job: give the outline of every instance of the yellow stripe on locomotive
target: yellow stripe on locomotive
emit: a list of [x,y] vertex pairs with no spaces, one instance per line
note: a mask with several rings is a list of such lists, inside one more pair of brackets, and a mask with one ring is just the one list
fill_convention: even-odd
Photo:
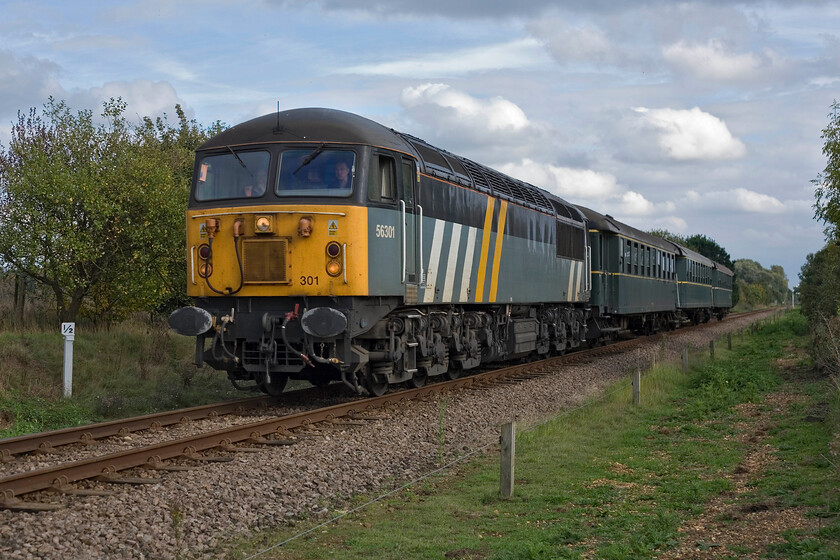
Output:
[[317,296],[368,295],[368,277],[367,208],[355,206],[285,206],[235,207],[189,211],[187,215],[188,279],[188,294],[192,297],[209,297],[234,294],[241,296]]

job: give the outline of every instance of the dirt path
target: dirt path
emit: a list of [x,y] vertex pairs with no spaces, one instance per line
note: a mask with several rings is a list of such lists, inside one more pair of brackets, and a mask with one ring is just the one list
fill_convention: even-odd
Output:
[[735,408],[740,420],[735,425],[737,441],[746,447],[743,460],[732,472],[724,476],[732,482],[732,490],[720,495],[708,503],[702,515],[688,521],[679,529],[682,537],[678,546],[659,556],[659,560],[688,559],[718,559],[722,558],[757,559],[768,551],[768,546],[774,543],[784,542],[783,532],[796,529],[813,530],[818,528],[820,519],[808,515],[808,508],[787,508],[774,501],[757,502],[751,493],[751,486],[778,462],[776,450],[769,442],[776,416],[787,412],[794,403],[807,402],[808,398],[795,392],[783,391],[769,394],[761,404],[746,403]]

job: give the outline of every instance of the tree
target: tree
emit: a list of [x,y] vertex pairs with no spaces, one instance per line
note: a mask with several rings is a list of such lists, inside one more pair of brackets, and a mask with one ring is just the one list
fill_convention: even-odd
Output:
[[822,221],[826,226],[825,234],[828,239],[840,239],[840,104],[835,100],[831,106],[832,111],[829,115],[829,124],[822,132],[821,137],[824,141],[823,153],[827,159],[826,167],[812,182],[815,186],[815,218]]
[[[139,127],[132,126],[124,116],[126,105],[120,98],[103,103],[103,124],[96,124],[90,109],[73,114],[64,102],[50,98],[41,115],[33,108],[27,115],[19,114],[8,150],[0,144],[0,259],[48,288],[55,297],[56,310],[61,320],[75,320],[87,302],[91,314],[117,316],[139,309],[152,309],[172,295],[172,255],[180,256],[183,269],[184,215],[189,171],[185,171],[184,154],[171,149],[169,133],[178,137],[162,120],[159,127],[150,127],[148,119]],[[185,135],[184,150],[201,136],[194,123],[187,123],[178,107]]]
[[733,269],[736,273],[744,299],[749,304],[754,306],[759,305],[781,304],[787,301],[789,293],[787,279],[783,267],[776,265],[771,266],[770,270],[764,269],[758,262],[748,259],[740,259],[733,262]]
[[799,289],[802,312],[808,317],[812,325],[818,324],[824,319],[840,314],[840,246],[836,243],[832,242],[816,253],[808,255],[799,275]]

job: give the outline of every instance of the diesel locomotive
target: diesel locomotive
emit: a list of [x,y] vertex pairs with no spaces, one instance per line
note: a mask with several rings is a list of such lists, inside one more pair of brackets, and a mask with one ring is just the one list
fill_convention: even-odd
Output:
[[436,375],[452,379],[481,364],[562,353],[586,343],[605,341],[626,330],[648,333],[725,315],[731,305],[731,271],[691,251],[644,233],[499,172],[362,117],[331,109],[297,109],[259,117],[221,132],[198,149],[186,219],[188,290],[196,305],[174,311],[169,324],[178,333],[196,337],[196,361],[226,372],[235,386],[279,395],[288,379],[305,379],[318,386],[339,380],[356,391],[379,395],[396,382],[418,387]]

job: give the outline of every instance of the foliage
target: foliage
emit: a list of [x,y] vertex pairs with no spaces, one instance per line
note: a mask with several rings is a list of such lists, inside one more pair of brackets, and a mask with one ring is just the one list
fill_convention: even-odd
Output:
[[800,300],[803,314],[807,316],[812,324],[820,322],[824,319],[840,314],[840,245],[832,242],[816,253],[808,255],[799,275],[800,282],[799,287]]
[[769,270],[762,267],[760,263],[749,259],[737,259],[733,264],[742,298],[748,305],[755,306],[782,304],[786,303],[789,298],[788,282],[783,267],[776,265],[771,266]]
[[827,225],[825,232],[828,239],[840,240],[840,112],[840,104],[835,100],[831,106],[832,112],[828,115],[829,123],[822,133],[821,137],[824,141],[823,152],[827,159],[826,167],[812,182],[815,186],[815,217]]
[[27,115],[19,114],[8,150],[0,144],[0,259],[52,291],[60,320],[74,320],[83,312],[96,317],[119,318],[134,310],[155,309],[168,300],[184,298],[183,264],[176,266],[173,262],[183,258],[184,236],[183,218],[186,204],[193,149],[209,134],[187,119],[178,106],[179,127],[172,127],[162,118],[153,123],[148,117],[137,127],[125,119],[126,104],[118,98],[103,103],[102,123],[98,125],[89,109],[73,114],[65,102],[50,98],[40,115],[34,108]]

